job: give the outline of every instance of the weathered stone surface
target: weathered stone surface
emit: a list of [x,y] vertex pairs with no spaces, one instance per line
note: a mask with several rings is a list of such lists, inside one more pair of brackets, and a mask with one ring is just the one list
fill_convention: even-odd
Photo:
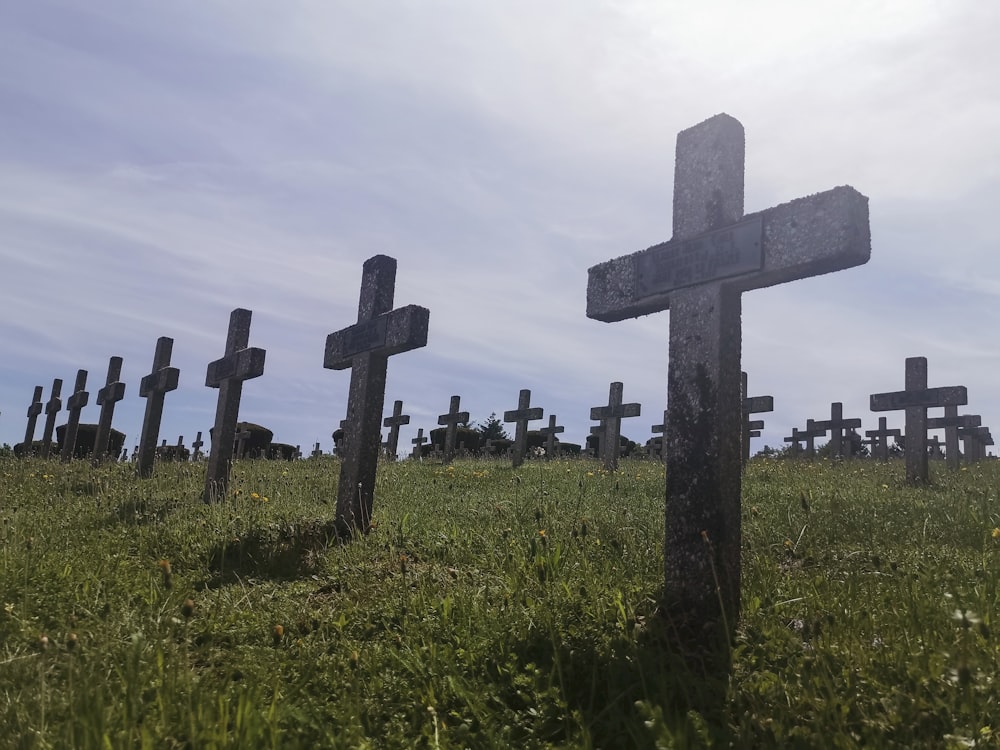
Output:
[[949,470],[956,471],[960,468],[959,436],[957,431],[961,428],[981,426],[981,415],[958,415],[958,405],[953,404],[944,406],[944,417],[927,418],[927,429],[945,429],[945,443],[946,465]]
[[15,455],[30,455],[32,452],[32,446],[34,442],[34,435],[36,426],[37,418],[42,412],[42,406],[41,399],[43,391],[43,386],[35,386],[32,401],[27,410],[27,425],[24,440],[22,444],[22,453],[17,453],[17,446],[15,446]]
[[142,378],[139,391],[139,396],[146,399],[146,403],[137,456],[137,474],[141,479],[152,476],[165,394],[177,388],[179,381],[179,369],[170,365],[173,339],[168,337],[160,337],[156,344],[151,372]]
[[680,133],[677,140],[672,240],[595,266],[588,272],[587,315],[598,320],[617,321],[670,308],[664,610],[675,622],[679,631],[699,631],[708,624],[727,622],[732,631],[740,611],[741,492],[740,299],[741,292],[862,264],[871,257],[867,199],[851,187],[841,187],[746,216],[743,212],[744,133],[740,123],[727,115],[719,115]]
[[[451,396],[449,412],[438,417],[438,425],[446,425],[443,449],[443,459],[445,463],[449,463],[454,459],[457,433],[459,425],[468,423],[470,417],[469,412],[460,412],[460,396]],[[433,440],[435,431],[430,433]]]
[[[751,437],[758,437],[764,426],[763,420],[751,420],[750,415],[758,413],[770,412],[774,410],[773,397],[769,395],[748,397],[748,377],[746,372],[741,372],[741,390],[743,401],[742,460],[744,467],[751,456],[750,441]],[[759,433],[753,436],[753,431]]]
[[392,460],[396,460],[397,456],[399,431],[400,426],[409,424],[411,416],[402,414],[403,401],[399,400],[395,400],[392,415],[383,419],[383,426],[389,428],[387,440],[383,446],[387,456]]
[[516,468],[522,465],[527,447],[527,426],[529,421],[543,419],[543,409],[530,407],[531,390],[527,389],[521,389],[519,395],[519,400],[517,409],[504,412],[504,422],[512,422],[516,424],[514,442],[512,454],[512,466]]
[[845,430],[858,429],[862,424],[860,418],[844,419],[843,414],[843,402],[833,402],[831,406],[831,416],[830,420],[810,421],[809,432],[819,432],[819,437],[830,431],[831,437],[831,457],[840,458],[850,454],[847,444],[848,439],[845,435]]
[[243,382],[261,376],[264,371],[266,351],[259,348],[248,348],[252,311],[238,307],[231,313],[224,356],[208,365],[205,386],[219,389],[215,421],[212,430],[212,443],[206,474],[206,480],[203,499],[206,503],[223,500],[227,495]]
[[85,390],[88,372],[81,369],[77,373],[74,391],[67,401],[68,418],[64,435],[60,437],[59,441],[61,445],[61,460],[66,463],[72,459],[76,445],[77,433],[82,409],[86,406],[89,400],[89,393]]
[[348,536],[358,531],[367,532],[370,526],[374,500],[376,470],[381,443],[381,423],[389,356],[426,346],[429,326],[429,310],[413,305],[393,310],[397,263],[395,259],[380,254],[365,261],[362,276],[357,323],[327,336],[324,367],[331,369],[351,369],[344,453],[340,468],[336,517],[336,523],[341,535]]
[[923,357],[912,357],[905,360],[905,390],[870,395],[870,406],[872,411],[884,411],[905,410],[905,438],[904,451],[906,462],[906,480],[914,484],[927,483],[929,479],[927,444],[927,407],[955,406],[967,404],[967,392],[964,386],[933,388],[927,388],[927,359]]
[[641,405],[637,403],[623,404],[623,384],[619,382],[612,382],[609,391],[609,400],[606,406],[591,407],[591,420],[599,420],[602,428],[599,451],[603,454],[604,468],[608,471],[616,471],[620,452],[621,422],[623,418],[639,417],[641,413]]
[[[93,455],[99,425],[92,423],[78,423],[77,428],[76,443],[73,454],[75,459],[83,459]],[[125,438],[125,434],[111,427],[108,438],[108,455],[117,459],[123,449]],[[67,427],[67,424],[56,426],[55,435],[60,446],[64,444]]]
[[45,459],[49,457],[51,446],[53,432],[55,425],[56,416],[62,407],[61,397],[62,379],[54,379],[49,399],[45,406],[46,420],[43,430],[43,434],[41,446],[39,454],[41,458]]
[[114,356],[110,358],[105,386],[98,391],[96,403],[101,409],[95,441],[93,455],[93,460],[95,464],[105,460],[109,457],[117,458],[118,451],[113,453],[109,451],[109,441],[115,405],[124,398],[126,388],[125,383],[119,381],[123,361],[121,357]]

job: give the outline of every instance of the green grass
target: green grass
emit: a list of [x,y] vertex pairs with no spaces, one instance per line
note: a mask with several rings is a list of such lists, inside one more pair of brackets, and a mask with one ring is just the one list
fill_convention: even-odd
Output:
[[380,467],[373,533],[344,546],[331,541],[337,467],[333,458],[283,463],[245,462],[233,469],[233,501],[211,507],[199,502],[204,466],[162,464],[147,483],[133,479],[130,467],[0,459],[0,748],[389,747],[987,747],[1000,742],[1000,652],[996,640],[1000,546],[997,461],[949,475],[938,465],[932,488],[908,488],[900,464],[752,461],[744,483],[744,605],[729,675],[707,675],[665,641],[655,605],[662,578],[663,477],[656,463],[624,461],[617,475],[605,475],[591,461],[528,463],[517,471],[496,462],[457,462],[453,468],[407,462]]

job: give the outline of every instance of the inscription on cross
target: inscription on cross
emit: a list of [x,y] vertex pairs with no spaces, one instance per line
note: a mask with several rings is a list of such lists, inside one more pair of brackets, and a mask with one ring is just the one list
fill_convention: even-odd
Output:
[[744,467],[750,456],[750,437],[760,436],[751,434],[764,428],[764,420],[750,420],[751,414],[769,412],[774,410],[773,397],[769,395],[748,397],[748,377],[746,372],[741,372],[741,386],[743,419],[742,436],[742,460]]
[[470,416],[469,412],[462,412],[458,411],[460,407],[460,396],[455,395],[450,398],[450,407],[448,413],[438,416],[438,424],[446,427],[443,457],[444,463],[449,463],[454,459],[457,428],[457,426],[468,422]]
[[398,447],[399,430],[402,425],[406,425],[410,423],[410,416],[402,414],[403,401],[397,399],[394,403],[392,415],[383,419],[383,426],[389,428],[388,436],[384,446],[386,453],[390,460],[396,460]]
[[173,339],[168,337],[159,337],[156,344],[151,372],[141,379],[139,391],[139,396],[146,399],[145,410],[138,449],[137,475],[142,479],[152,476],[158,437],[161,421],[165,394],[177,388],[179,380],[179,369],[170,365]]
[[43,391],[43,386],[35,386],[32,401],[27,410],[27,423],[23,447],[23,455],[29,457],[33,454],[33,444],[37,418],[42,412],[42,406],[41,399]]
[[928,457],[926,448],[927,432],[927,409],[935,407],[967,405],[967,389],[963,386],[927,388],[927,359],[923,357],[913,357],[905,359],[905,390],[870,395],[870,407],[873,412],[905,410],[905,433],[904,452],[906,463],[906,478],[909,483],[927,483],[929,479]]
[[77,374],[73,393],[67,400],[68,415],[63,444],[61,448],[61,462],[68,462],[74,457],[81,411],[87,404],[89,400],[89,393],[85,390],[88,372],[81,369]]
[[810,431],[819,431],[819,436],[825,435],[829,431],[831,435],[831,457],[842,457],[848,452],[845,448],[845,430],[861,428],[861,422],[859,418],[843,419],[843,402],[832,402],[831,407],[831,418],[828,420],[812,421]]
[[608,471],[616,471],[620,449],[621,418],[639,417],[641,413],[641,405],[637,403],[623,404],[623,384],[619,382],[611,382],[609,392],[609,400],[606,406],[591,407],[591,420],[600,420],[603,429],[600,440],[603,445],[603,453],[604,468]]
[[[740,608],[741,513],[740,396],[741,292],[864,264],[871,257],[867,198],[850,187],[840,187],[744,217],[744,134],[742,124],[723,113],[680,133],[677,138],[672,240],[595,266],[588,271],[587,316],[609,322],[669,309],[668,429],[666,471],[665,610],[700,632],[703,624],[728,622],[734,628]],[[711,555],[706,554],[706,538],[711,542]]]
[[504,422],[515,422],[515,439],[512,448],[512,465],[515,469],[523,464],[526,451],[528,421],[543,419],[543,409],[536,407],[531,409],[530,404],[531,390],[522,388],[519,393],[518,409],[504,411]]
[[205,386],[219,389],[215,420],[211,438],[211,449],[208,462],[203,500],[207,503],[224,499],[227,495],[243,382],[261,376],[264,371],[266,351],[258,347],[249,348],[249,333],[253,311],[237,308],[231,312],[224,357],[210,363],[207,368]]
[[357,530],[368,532],[374,502],[375,480],[381,437],[381,422],[389,356],[426,346],[429,323],[429,309],[413,305],[393,309],[397,263],[394,258],[378,254],[364,262],[356,324],[328,335],[323,367],[338,370],[351,368],[344,452],[339,478],[336,521],[340,533],[348,537]]
[[122,357],[112,356],[109,361],[105,386],[98,391],[96,403],[101,409],[94,444],[93,462],[96,464],[108,458],[108,451],[115,404],[124,398],[125,383],[119,381],[123,361]]
[[62,402],[60,397],[63,380],[59,379],[54,379],[49,399],[45,407],[46,418],[43,430],[42,444],[40,450],[40,457],[44,459],[48,458],[51,449],[52,437],[55,425],[56,417],[62,406]]
[[556,424],[556,415],[550,415],[548,426],[544,427],[539,430],[540,434],[544,436],[546,440],[545,447],[546,455],[545,453],[546,461],[556,457],[556,435],[565,431],[565,427]]

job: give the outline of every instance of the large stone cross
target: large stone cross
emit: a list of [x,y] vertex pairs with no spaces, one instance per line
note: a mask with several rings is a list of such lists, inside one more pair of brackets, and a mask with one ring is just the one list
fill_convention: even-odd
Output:
[[45,408],[46,418],[43,430],[42,444],[40,450],[40,457],[44,459],[48,457],[50,452],[53,432],[57,415],[62,408],[61,393],[62,379],[53,379],[53,384],[50,393],[50,398],[46,404]]
[[146,399],[146,403],[138,448],[137,467],[137,474],[141,479],[152,476],[158,437],[162,416],[165,393],[177,389],[179,382],[179,369],[170,365],[173,341],[171,337],[159,337],[156,344],[151,372],[140,380],[139,396]]
[[623,384],[619,382],[611,382],[609,390],[609,400],[606,406],[591,407],[591,420],[600,421],[601,431],[599,435],[599,453],[603,458],[604,468],[608,471],[613,471],[617,469],[620,446],[621,419],[641,416],[641,405],[637,403],[623,404]]
[[512,456],[512,465],[515,469],[523,464],[526,451],[528,422],[543,419],[543,409],[538,407],[530,407],[531,390],[522,388],[519,393],[519,400],[517,409],[504,411],[504,422],[516,422]]
[[229,484],[230,466],[232,462],[243,382],[261,376],[264,371],[266,352],[263,348],[248,347],[252,310],[237,308],[231,312],[224,357],[209,363],[207,368],[205,386],[219,389],[214,427],[211,436],[211,450],[209,455],[203,499],[206,503],[225,499]]
[[426,346],[429,323],[429,309],[413,305],[393,309],[397,261],[393,258],[379,254],[365,261],[362,276],[357,323],[328,335],[323,367],[336,370],[351,369],[344,451],[339,476],[336,522],[340,533],[350,536],[356,529],[366,533],[370,526],[374,498],[377,464],[381,441],[381,423],[389,356]]
[[383,419],[383,426],[389,428],[388,436],[384,446],[388,457],[394,461],[397,457],[399,430],[401,425],[406,425],[410,423],[410,416],[402,414],[403,401],[399,400],[395,400],[392,415]]
[[438,424],[446,427],[443,459],[445,463],[449,463],[454,459],[457,425],[468,422],[470,415],[468,411],[460,412],[460,396],[456,395],[450,398],[450,403],[449,412],[438,417]]
[[870,407],[873,412],[905,410],[905,424],[904,453],[906,464],[906,478],[908,483],[928,483],[929,477],[927,446],[927,408],[966,405],[967,401],[967,388],[963,386],[927,388],[927,359],[923,357],[913,357],[905,359],[905,390],[870,395]]
[[73,393],[67,400],[67,407],[68,415],[61,452],[61,461],[68,462],[74,457],[81,411],[89,403],[89,393],[85,390],[88,372],[80,369],[77,374]]
[[105,386],[98,391],[96,403],[101,409],[94,443],[93,460],[95,464],[104,461],[107,457],[115,404],[124,399],[125,383],[119,381],[123,360],[120,356],[111,356],[109,363]]
[[43,391],[43,386],[35,386],[32,401],[27,410],[27,423],[23,447],[23,455],[27,457],[31,456],[33,452],[33,444],[37,418],[42,412],[42,406],[41,399]]
[[850,187],[841,187],[744,216],[744,136],[742,124],[724,113],[680,133],[677,140],[673,206],[673,239],[653,247],[594,266],[588,271],[587,316],[604,321],[616,321],[669,309],[668,431],[666,457],[665,612],[695,628],[725,619],[734,629],[740,606],[741,511],[740,402],[741,292],[864,264],[871,256],[867,198]]

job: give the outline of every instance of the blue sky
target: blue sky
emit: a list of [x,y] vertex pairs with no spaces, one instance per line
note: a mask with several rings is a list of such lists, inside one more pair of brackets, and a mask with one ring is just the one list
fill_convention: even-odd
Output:
[[640,401],[644,415],[623,424],[623,434],[643,442],[665,409],[669,312],[609,325],[585,318],[587,268],[669,238],[676,133],[723,110],[742,121],[747,134],[746,211],[750,212],[847,183],[870,197],[872,259],[866,266],[743,295],[743,361],[752,394],[773,394],[776,404],[755,451],[828,414],[832,400],[873,430],[868,394],[901,389],[906,356],[928,357],[930,385],[967,385],[970,411],[992,426],[1000,415],[996,326],[1000,281],[995,215],[1000,201],[1000,4],[977,2],[675,2],[664,0],[321,1],[169,2],[16,0],[0,9],[0,288],[5,309],[0,340],[0,442],[19,442],[33,388],[63,378],[65,398],[79,367],[90,371],[91,402],[82,419],[97,422],[96,396],[112,355],[123,356],[126,393],[114,423],[135,445],[144,407],[137,385],[150,368],[157,337],[172,336],[181,387],[167,396],[160,437],[190,440],[213,423],[216,392],[204,386],[206,365],[222,355],[230,310],[253,309],[251,345],[267,349],[265,375],[245,385],[240,418],[268,425],[278,441],[330,449],[330,433],[345,414],[349,374],[322,368],[325,337],[355,320],[362,262],[380,252],[398,259],[396,305],[421,304],[431,309],[428,347],[391,358],[385,412],[400,398],[413,421],[401,431],[401,447],[445,412],[454,393],[476,421],[516,407],[519,389],[566,427],[565,440],[583,441],[591,407],[606,403],[610,381],[624,381],[626,401]]

